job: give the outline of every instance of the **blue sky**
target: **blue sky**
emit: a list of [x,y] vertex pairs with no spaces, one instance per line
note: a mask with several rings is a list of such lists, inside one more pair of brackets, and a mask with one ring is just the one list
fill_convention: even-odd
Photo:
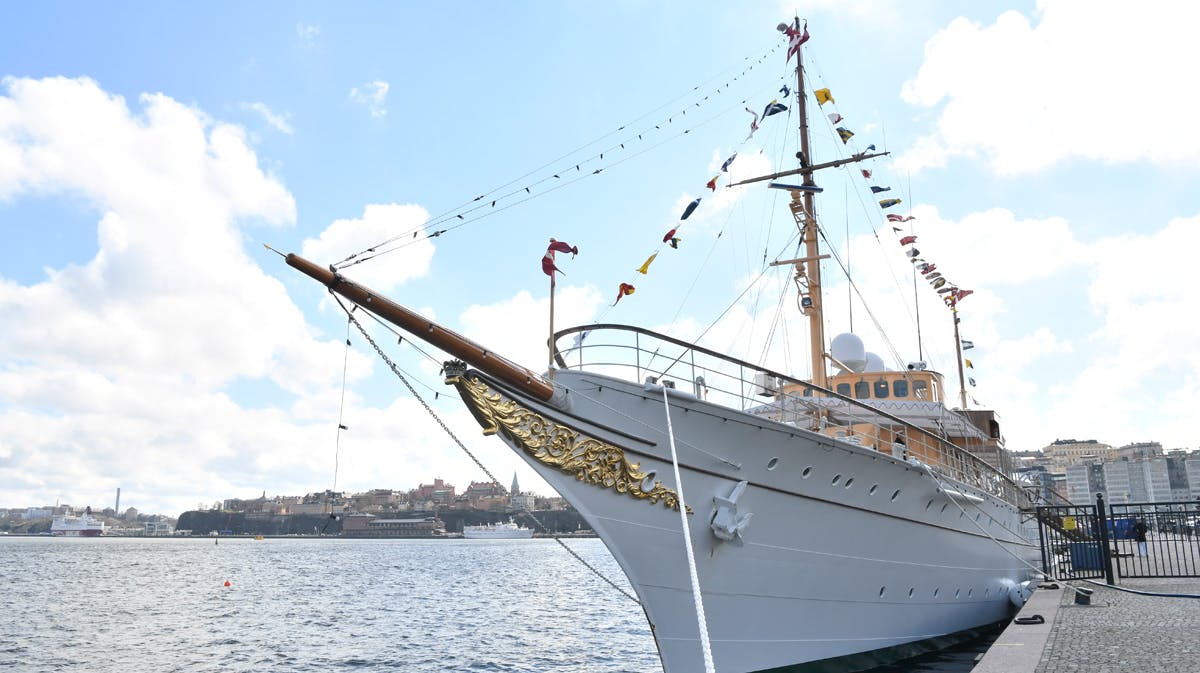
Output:
[[[262,243],[328,263],[413,228],[513,180],[498,196],[531,185],[530,194],[470,212],[457,228],[346,271],[532,367],[542,367],[548,287],[537,263],[551,235],[581,247],[559,284],[559,326],[605,318],[692,337],[711,326],[704,344],[803,375],[804,324],[793,315],[782,324],[791,356],[762,355],[776,305],[794,303],[785,273],[766,275],[737,301],[766,258],[777,258],[791,226],[777,191],[749,188],[708,192],[703,185],[734,150],[739,176],[787,166],[795,144],[794,116],[774,115],[748,142],[749,107],[760,111],[790,79],[776,25],[796,10],[785,3],[208,3],[202,6],[107,6],[52,2],[12,7],[0,40],[0,506],[109,503],[119,485],[125,504],[171,514],[222,498],[301,493],[332,487],[336,444],[338,489],[410,488],[440,475],[461,487],[483,477],[357,337],[347,355],[345,319],[321,288],[284,265]],[[1197,11],[1179,3],[1151,2],[1134,14],[1116,2],[955,2],[819,1],[801,8],[813,38],[805,49],[810,88],[827,87],[855,138],[844,147],[814,108],[814,154],[820,161],[874,144],[892,154],[870,164],[876,183],[902,198],[923,255],[956,283],[976,292],[962,304],[964,338],[974,341],[971,399],[1000,413],[1011,449],[1033,449],[1066,437],[1196,448],[1191,415],[1200,402],[1200,341],[1190,323],[1198,308],[1191,265],[1200,237],[1200,136],[1190,115],[1197,94],[1171,73],[1195,59],[1187,50]],[[894,367],[917,358],[909,265],[861,179],[847,171],[822,177],[821,223],[840,249],[887,335],[876,334],[855,299],[855,330]],[[440,415],[506,484],[516,469],[526,487],[549,491],[496,440],[486,439],[439,380],[436,363],[403,345],[391,351]],[[948,315],[933,292],[921,286],[922,353],[941,372],[955,371]],[[664,250],[645,277],[633,273],[696,196],[705,200],[683,228],[680,250]],[[845,278],[828,265],[829,335],[849,329]],[[558,189],[550,176],[579,162],[604,170]],[[619,282],[635,282],[638,292],[610,309]],[[344,421],[351,429],[336,438],[346,364]]]

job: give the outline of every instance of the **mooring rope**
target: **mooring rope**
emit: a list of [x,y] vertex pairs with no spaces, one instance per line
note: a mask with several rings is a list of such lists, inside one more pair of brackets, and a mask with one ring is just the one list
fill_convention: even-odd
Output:
[[690,534],[690,529],[687,517],[687,507],[685,501],[671,419],[668,394],[668,386],[663,385],[664,406],[678,501],[682,529],[699,632],[706,673],[716,673],[714,665],[702,597]]
[[[484,473],[494,483],[501,483],[484,464],[470,451],[420,395],[394,362],[382,349],[346,307],[339,297],[333,296],[346,314],[349,322],[353,324],[395,375],[408,389],[415,398],[454,442]],[[586,568],[610,586],[635,603],[640,604],[639,600],[605,575],[568,546],[557,534],[549,530],[532,512],[525,511],[529,517],[542,532],[549,535],[566,551]]]

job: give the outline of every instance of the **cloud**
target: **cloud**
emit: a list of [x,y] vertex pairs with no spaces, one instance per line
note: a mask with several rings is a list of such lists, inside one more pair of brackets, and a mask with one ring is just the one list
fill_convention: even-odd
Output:
[[384,106],[389,87],[388,81],[374,80],[363,85],[361,89],[357,87],[351,89],[349,96],[352,101],[365,106],[373,118],[382,118],[388,113]]
[[[489,305],[472,305],[462,312],[460,318],[465,335],[487,335],[486,342],[481,344],[517,363],[537,372],[546,371],[549,355],[546,344],[549,333],[549,296],[535,298],[530,292],[522,291],[507,300]],[[592,321],[599,308],[606,304],[597,288],[561,285],[556,289],[555,304],[556,329],[585,324]],[[496,325],[505,325],[505,330],[496,330]]]
[[[279,281],[263,272],[243,248],[249,233],[260,227],[290,227],[297,217],[293,198],[277,180],[263,171],[241,128],[221,123],[162,94],[140,96],[136,111],[89,79],[6,79],[0,102],[0,144],[6,148],[0,191],[5,199],[68,198],[96,217],[96,253],[84,262],[47,270],[44,279],[26,284],[0,276],[0,424],[0,483],[17,485],[2,494],[14,505],[51,502],[104,503],[118,485],[141,510],[172,512],[239,491],[258,492],[268,473],[249,467],[275,453],[295,456],[271,483],[306,490],[327,475],[318,457],[327,446],[313,441],[315,427],[328,427],[336,416],[345,351],[340,338],[323,338],[308,324]],[[285,392],[306,415],[274,407],[252,389],[256,386]],[[367,376],[371,361],[352,351],[346,370],[351,382]]]
[[320,36],[321,30],[320,26],[316,24],[306,24],[302,22],[297,22],[296,27],[297,36],[303,46],[308,47],[314,46],[318,37]]
[[[405,281],[425,275],[428,271],[435,249],[431,239],[425,236],[423,224],[429,219],[428,212],[422,207],[411,204],[367,204],[361,218],[336,220],[315,239],[307,239],[302,245],[302,256],[321,264],[338,263],[351,254],[366,254],[367,248],[375,247],[380,252],[391,250],[384,255],[387,264],[375,263],[347,267],[346,274],[354,280],[381,292],[393,290]],[[399,231],[399,238],[389,243],[380,243],[397,237]]]
[[285,113],[281,114],[274,113],[265,103],[259,102],[252,103],[242,103],[242,108],[258,113],[267,123],[270,126],[278,131],[287,135],[293,135],[294,131],[288,121],[290,115]]
[[1004,12],[987,26],[962,18],[955,19],[925,44],[925,61],[915,78],[904,84],[901,96],[912,105],[939,109],[936,131],[918,142],[897,161],[901,171],[942,165],[953,156],[984,156],[998,174],[1011,175],[1036,172],[1075,159],[1114,163],[1147,162],[1164,166],[1188,165],[1200,158],[1200,135],[1190,113],[1200,100],[1195,87],[1181,86],[1170,64],[1186,62],[1194,25],[1200,20],[1200,5],[1163,1],[1140,5],[1137,12],[1117,0],[1041,0],[1032,18],[1015,11]]

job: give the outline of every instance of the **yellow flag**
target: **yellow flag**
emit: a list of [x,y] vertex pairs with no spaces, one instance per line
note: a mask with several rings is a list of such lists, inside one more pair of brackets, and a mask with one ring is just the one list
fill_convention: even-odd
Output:
[[826,88],[822,88],[814,91],[818,105],[822,105],[827,102],[835,102],[833,97],[831,94],[830,89]]
[[973,368],[973,365],[970,359],[965,359],[965,366],[968,368]]
[[656,252],[649,257],[637,271],[642,274],[646,274],[650,265],[654,260],[658,253]]

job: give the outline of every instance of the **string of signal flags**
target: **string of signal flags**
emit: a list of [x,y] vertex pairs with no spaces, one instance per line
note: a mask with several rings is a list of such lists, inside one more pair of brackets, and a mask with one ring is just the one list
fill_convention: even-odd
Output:
[[[681,240],[679,233],[688,219],[700,206],[703,200],[703,196],[696,198],[685,206],[677,223],[664,234],[656,247],[634,272],[646,276],[652,264],[665,247],[678,250]],[[765,104],[761,113],[747,106],[744,110],[751,115],[748,134],[738,145],[738,149],[750,140],[768,118],[789,111],[788,107],[778,97]],[[791,25],[779,24],[778,29],[787,38],[787,51],[785,55],[785,64],[789,63],[794,55],[798,55],[802,45],[809,41],[810,37],[806,21],[802,26],[797,18]],[[827,115],[844,145],[856,134],[842,125],[844,118],[836,110]],[[729,171],[730,166],[736,159],[739,153],[735,150],[722,164],[719,173],[706,182],[705,186],[711,193],[715,191],[719,182]],[[636,287],[628,278],[618,284],[616,296],[610,307],[615,307],[622,298],[634,294]],[[819,105],[836,102],[829,88],[822,88],[814,91],[814,95]],[[885,209],[902,203],[900,198],[885,198],[879,201],[879,206]],[[785,83],[779,90],[781,99],[788,100],[793,94],[791,88]],[[889,191],[891,187],[871,185],[870,189],[874,195]],[[872,143],[862,152],[855,155],[861,157],[877,148]],[[864,178],[871,179],[870,171],[863,170]],[[797,96],[805,92],[795,92]]]

